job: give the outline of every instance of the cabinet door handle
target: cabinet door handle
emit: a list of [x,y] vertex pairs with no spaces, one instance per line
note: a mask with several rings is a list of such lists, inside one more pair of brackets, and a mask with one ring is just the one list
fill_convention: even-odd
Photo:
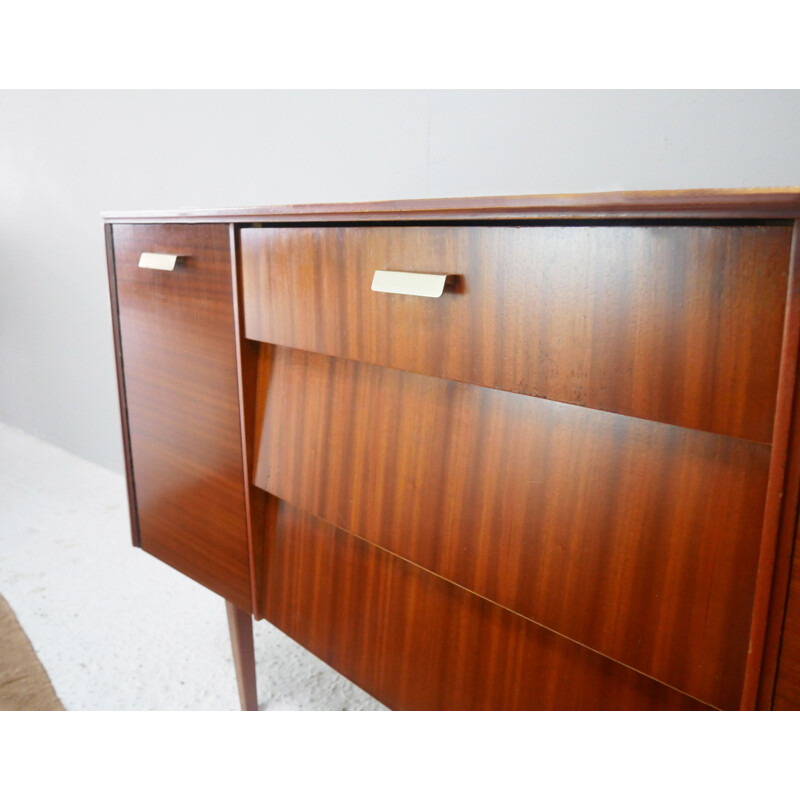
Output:
[[372,291],[379,292],[419,296],[436,298],[442,295],[445,284],[454,280],[456,275],[422,273],[384,270],[375,270],[371,287]]
[[174,270],[178,260],[184,256],[179,255],[159,253],[154,253],[142,252],[138,265],[141,268],[153,269],[169,271]]

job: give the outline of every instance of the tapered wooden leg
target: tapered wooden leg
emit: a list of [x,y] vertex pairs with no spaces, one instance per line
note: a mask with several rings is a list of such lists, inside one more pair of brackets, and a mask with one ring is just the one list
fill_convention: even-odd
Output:
[[226,608],[241,708],[246,711],[258,711],[255,662],[251,615],[226,600]]

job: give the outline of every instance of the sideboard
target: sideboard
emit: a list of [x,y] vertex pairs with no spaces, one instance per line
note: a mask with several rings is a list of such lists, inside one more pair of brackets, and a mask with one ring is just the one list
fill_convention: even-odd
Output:
[[800,709],[800,548],[795,548],[800,480],[800,263],[800,189],[502,197],[103,215],[133,543],[226,599],[242,708],[257,708],[251,618],[267,620],[385,704],[394,709]]

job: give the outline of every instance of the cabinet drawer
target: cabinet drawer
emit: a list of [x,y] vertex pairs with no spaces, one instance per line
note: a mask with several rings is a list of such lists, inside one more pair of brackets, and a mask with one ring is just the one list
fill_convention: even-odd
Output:
[[[142,548],[245,609],[251,607],[250,580],[244,493],[229,236],[226,225],[114,225],[113,244],[121,356],[140,543]],[[138,267],[143,252],[184,255],[174,271]]]
[[737,708],[741,699],[771,449],[762,444],[286,348],[262,345],[258,413],[260,432],[254,482],[266,492],[590,648],[719,708]]
[[[254,228],[241,231],[246,336],[252,339],[315,352],[763,442],[771,439],[792,229],[767,225],[681,225],[505,226]],[[377,292],[371,290],[375,270],[452,274],[459,277],[436,298]]]
[[614,710],[625,709],[704,710],[706,705],[482,599],[272,497],[265,512],[267,517],[262,610],[265,618],[391,708],[410,710]]

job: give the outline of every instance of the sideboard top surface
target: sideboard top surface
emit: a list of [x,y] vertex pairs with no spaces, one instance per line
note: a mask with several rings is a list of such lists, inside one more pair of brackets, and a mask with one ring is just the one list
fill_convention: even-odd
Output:
[[177,222],[196,222],[217,221],[246,223],[295,222],[341,222],[453,220],[569,220],[617,218],[655,219],[684,218],[709,219],[728,218],[751,219],[776,219],[800,217],[800,187],[783,187],[725,190],[643,191],[572,194],[429,199],[352,203],[291,205],[213,209],[193,209],[162,211],[103,212],[102,216],[107,223],[168,221]]

